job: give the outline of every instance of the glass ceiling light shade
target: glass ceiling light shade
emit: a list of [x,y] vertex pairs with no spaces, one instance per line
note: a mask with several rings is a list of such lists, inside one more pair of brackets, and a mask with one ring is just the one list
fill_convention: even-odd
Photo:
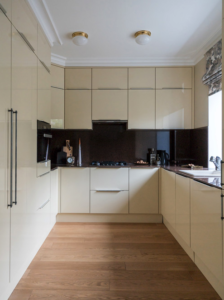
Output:
[[73,43],[77,45],[77,46],[81,46],[85,45],[88,41],[88,34],[84,32],[74,32],[72,35],[72,39]]
[[135,33],[135,37],[136,43],[138,43],[140,45],[144,45],[148,44],[151,39],[151,33],[150,31],[142,30],[140,31],[139,31]]

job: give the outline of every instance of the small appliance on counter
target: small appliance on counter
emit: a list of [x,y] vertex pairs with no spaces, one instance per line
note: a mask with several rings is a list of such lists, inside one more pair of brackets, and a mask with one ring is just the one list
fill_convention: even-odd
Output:
[[148,151],[147,156],[147,160],[150,164],[151,165],[155,164],[156,162],[156,153],[154,148],[149,148]]
[[165,152],[167,151],[163,150],[157,150],[157,154],[159,155],[161,163],[161,165],[167,165],[168,163],[169,158],[169,154]]

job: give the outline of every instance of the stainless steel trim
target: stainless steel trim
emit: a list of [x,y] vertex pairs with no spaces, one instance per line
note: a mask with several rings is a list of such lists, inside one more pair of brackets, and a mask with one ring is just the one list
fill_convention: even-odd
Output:
[[47,71],[49,74],[50,72],[50,71],[48,67],[47,67],[43,61],[39,60],[44,67]]
[[131,88],[128,90],[155,90],[155,88]]
[[18,146],[17,141],[17,137],[18,121],[18,112],[16,111],[12,112],[15,114],[15,201],[13,202],[16,206],[17,204],[17,144]]
[[6,16],[7,12],[6,10],[1,3],[0,4],[0,9]]
[[8,110],[8,112],[11,112],[11,117],[10,124],[11,128],[10,145],[10,204],[8,204],[8,207],[12,207],[13,205],[12,196],[12,192],[13,176],[13,109],[9,109],[11,110]]
[[39,175],[39,177],[42,177],[50,173],[50,171],[47,172],[43,174]]
[[30,49],[34,52],[35,50],[26,37],[22,32],[18,31],[18,32],[23,39]]
[[120,88],[99,88],[96,90],[123,90]]
[[48,134],[43,134],[43,137],[46,138],[52,138],[52,135]]
[[125,190],[123,190],[94,190],[97,192],[121,192]]
[[49,199],[38,208],[41,209],[45,206],[46,206],[46,204],[51,200]]

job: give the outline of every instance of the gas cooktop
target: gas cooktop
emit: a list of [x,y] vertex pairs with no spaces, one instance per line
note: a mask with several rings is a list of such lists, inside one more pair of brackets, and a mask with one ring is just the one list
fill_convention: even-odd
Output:
[[94,161],[90,164],[92,165],[101,166],[123,166],[127,165],[127,163],[123,161],[118,162],[112,161],[104,161],[100,162],[98,161]]

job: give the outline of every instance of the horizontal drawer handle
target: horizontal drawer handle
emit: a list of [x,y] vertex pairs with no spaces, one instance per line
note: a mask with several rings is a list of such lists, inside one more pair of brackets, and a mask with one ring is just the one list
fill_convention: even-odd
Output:
[[155,90],[155,88],[146,88],[142,87],[144,88],[130,88],[130,90]]
[[50,200],[49,198],[45,203],[40,206],[39,209],[42,209],[45,205],[46,207],[46,205]]
[[97,192],[120,192],[124,190],[122,190],[94,190]]
[[121,88],[98,88],[98,90],[121,90]]

